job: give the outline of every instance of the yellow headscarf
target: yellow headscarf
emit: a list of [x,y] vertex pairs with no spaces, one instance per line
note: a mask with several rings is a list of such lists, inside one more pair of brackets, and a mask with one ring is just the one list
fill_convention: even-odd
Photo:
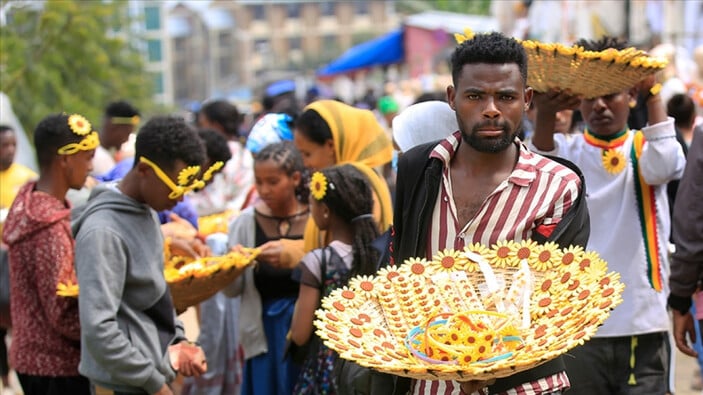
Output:
[[[390,162],[392,158],[392,143],[372,112],[368,110],[359,109],[334,100],[321,100],[312,103],[305,107],[304,111],[311,109],[315,111],[325,120],[331,131],[338,165],[348,163],[353,165],[366,175],[372,189],[375,201],[373,214],[379,226],[379,231],[384,232],[392,223],[392,204],[389,189],[384,179],[378,175],[373,168]],[[306,251],[321,247],[327,244],[311,217],[306,227],[304,238]]]

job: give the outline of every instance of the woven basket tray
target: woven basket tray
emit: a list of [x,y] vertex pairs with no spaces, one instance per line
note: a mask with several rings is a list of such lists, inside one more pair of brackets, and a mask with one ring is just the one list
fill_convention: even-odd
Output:
[[[165,277],[170,289],[174,306],[179,312],[210,298],[241,275],[248,266],[252,264],[259,253],[259,249],[242,248],[236,252],[231,252],[222,256],[202,258],[196,261],[183,264],[179,269],[168,263],[164,271]],[[179,262],[178,256],[170,260],[174,263]]]
[[216,233],[227,233],[229,222],[238,214],[233,210],[227,210],[220,213],[198,217],[198,230],[201,235],[206,236]]
[[[359,276],[350,280],[349,286],[336,290],[322,301],[322,307],[316,311],[315,327],[325,344],[339,353],[341,357],[382,372],[419,379],[438,380],[487,380],[507,376],[534,367],[558,356],[589,339],[608,316],[611,309],[621,302],[622,284],[617,273],[607,273],[607,265],[597,254],[574,247],[562,250],[552,243],[541,245],[531,242],[513,243],[500,243],[490,249],[476,244],[467,248],[473,255],[457,251],[445,251],[437,254],[432,261],[411,259],[398,267],[381,269],[375,276]],[[510,299],[510,289],[529,287],[529,322],[515,319],[513,327],[521,340],[509,354],[485,355],[484,361],[468,363],[455,360],[433,362],[417,356],[417,349],[408,341],[419,328],[426,328],[433,317],[473,311],[496,311],[496,304],[505,307],[502,302]],[[496,298],[486,298],[487,281],[477,262],[482,260],[490,265],[502,291],[492,293],[505,296],[496,303]],[[526,284],[515,274],[526,270],[530,279]]]
[[582,47],[573,46],[569,47],[556,43],[544,43],[532,41],[521,41],[528,55],[528,85],[538,92],[545,92],[551,89],[569,90],[576,95],[581,95],[585,98],[593,98],[619,92],[631,88],[646,77],[659,71],[667,64],[667,60],[650,57],[642,51],[634,48],[629,48],[622,50],[608,49],[600,52],[586,51]]
[[[169,259],[165,266],[164,275],[172,296],[175,309],[180,312],[211,297],[233,281],[249,266],[254,263],[260,249],[240,248],[240,250],[222,256],[202,258],[195,261],[176,256]],[[59,283],[57,287],[57,294],[66,297],[77,297],[79,293],[79,285],[72,283]]]

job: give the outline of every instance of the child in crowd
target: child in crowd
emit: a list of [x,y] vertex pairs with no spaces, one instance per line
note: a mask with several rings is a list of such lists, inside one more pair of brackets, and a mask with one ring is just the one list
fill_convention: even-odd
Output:
[[[291,339],[297,345],[303,345],[309,342],[313,336],[314,311],[319,307],[321,298],[328,295],[335,289],[347,284],[350,277],[356,275],[370,275],[375,273],[378,251],[372,247],[372,241],[380,235],[372,214],[373,204],[372,192],[365,176],[351,164],[326,168],[313,174],[310,187],[311,191],[310,204],[312,217],[320,230],[327,231],[331,236],[331,241],[327,247],[314,250],[303,257],[300,267],[300,290],[291,328]],[[335,394],[336,390],[331,380],[336,353],[323,345],[316,336],[310,346],[310,353],[304,364],[293,393],[298,394]]]
[[[284,349],[298,291],[298,284],[291,279],[292,268],[280,265],[279,254],[270,255],[271,260],[261,254],[257,266],[249,269],[227,290],[230,296],[242,295],[239,319],[241,338],[246,360],[242,390],[244,395],[279,395],[292,393],[298,370],[289,357],[284,357]],[[229,245],[250,247],[259,246],[281,239],[302,239],[309,212],[307,201],[306,185],[303,181],[304,167],[300,154],[289,141],[266,146],[254,157],[254,171],[256,187],[260,200],[252,206],[246,209],[229,225]],[[285,249],[286,243],[278,246]]]
[[75,299],[62,297],[55,294],[59,281],[75,280],[74,265],[74,242],[70,227],[70,206],[65,197],[69,189],[80,189],[93,167],[91,162],[100,139],[87,120],[79,115],[53,114],[43,119],[35,129],[34,140],[40,171],[39,180],[26,184],[21,188],[10,209],[4,228],[3,238],[9,249],[11,288],[11,313],[14,331],[10,354],[11,364],[16,371],[24,393],[30,395],[91,394],[88,380],[79,374],[80,348],[80,327],[78,317],[78,304]]
[[119,182],[101,184],[93,190],[85,208],[72,225],[76,239],[75,264],[80,289],[79,308],[81,331],[81,350],[79,371],[97,387],[103,387],[115,393],[172,395],[169,384],[178,373],[188,376],[202,374],[207,366],[202,349],[185,341],[182,323],[177,319],[169,290],[163,275],[164,263],[163,245],[164,241],[156,212],[173,208],[183,195],[200,185],[200,167],[205,161],[205,150],[195,131],[179,117],[161,116],[152,118],[141,129],[136,140],[134,166]]

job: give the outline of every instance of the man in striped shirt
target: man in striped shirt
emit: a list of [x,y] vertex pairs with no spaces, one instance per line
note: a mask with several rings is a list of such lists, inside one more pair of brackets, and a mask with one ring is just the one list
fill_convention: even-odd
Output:
[[[394,262],[401,263],[409,257],[430,257],[443,248],[462,249],[465,245],[476,242],[491,245],[499,241],[532,239],[539,242],[554,241],[564,247],[572,244],[585,245],[589,231],[588,214],[583,196],[583,182],[577,168],[566,161],[562,164],[531,152],[516,137],[520,130],[522,117],[532,99],[532,89],[526,86],[527,60],[524,50],[518,42],[499,33],[480,34],[458,46],[451,58],[453,85],[447,88],[449,103],[456,114],[460,130],[443,140],[414,148],[400,157],[397,184],[393,248]],[[570,386],[562,359],[556,359],[538,367],[492,383],[474,382],[415,381],[412,386],[412,394],[440,394],[449,395],[478,393],[505,394],[559,394]]]

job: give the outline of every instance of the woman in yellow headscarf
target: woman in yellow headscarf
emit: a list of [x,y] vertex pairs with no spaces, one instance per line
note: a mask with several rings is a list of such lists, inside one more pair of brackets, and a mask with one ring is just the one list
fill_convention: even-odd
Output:
[[[392,224],[392,204],[389,190],[385,181],[374,169],[392,161],[392,143],[371,111],[356,108],[334,100],[319,100],[308,105],[296,121],[294,132],[294,143],[302,154],[305,165],[312,171],[340,164],[352,164],[365,174],[374,191],[374,217],[381,233],[385,232]],[[310,218],[305,233],[305,252],[328,244],[325,236]]]

